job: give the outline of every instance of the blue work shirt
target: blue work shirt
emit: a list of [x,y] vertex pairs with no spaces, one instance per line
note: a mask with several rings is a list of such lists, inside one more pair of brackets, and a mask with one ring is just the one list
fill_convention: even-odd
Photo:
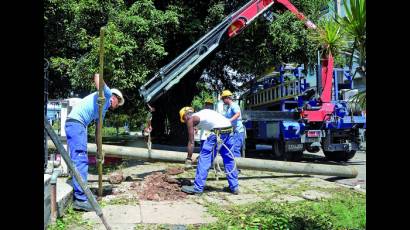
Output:
[[[239,105],[237,103],[233,102],[228,108],[227,112],[225,113],[225,117],[230,119],[231,118],[238,112],[241,112],[240,109]],[[240,114],[240,116],[235,120],[231,122],[233,127],[234,127],[235,131],[239,133],[244,132],[244,127],[242,123],[242,114]]]
[[[93,120],[97,120],[99,119],[98,96],[98,91],[97,91],[83,98],[78,104],[74,106],[72,110],[68,116],[68,118],[74,119],[79,121],[87,127]],[[109,87],[105,84],[104,83],[104,88],[103,90],[105,98],[105,103],[103,107],[103,115],[102,113],[103,119],[104,119],[106,112],[109,108],[111,103],[110,100],[112,93]]]

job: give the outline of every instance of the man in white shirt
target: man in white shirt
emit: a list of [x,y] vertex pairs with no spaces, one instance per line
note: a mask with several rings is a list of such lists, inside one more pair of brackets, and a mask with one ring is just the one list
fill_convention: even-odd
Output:
[[194,113],[194,109],[191,107],[183,107],[179,113],[181,122],[186,123],[188,131],[188,146],[187,144],[188,157],[192,157],[194,145],[194,127],[211,131],[211,133],[204,143],[200,153],[194,184],[193,186],[183,186],[181,191],[191,194],[201,194],[204,190],[206,179],[214,158],[214,150],[217,146],[217,142],[220,137],[224,145],[220,149],[220,154],[223,159],[225,171],[229,186],[229,191],[234,194],[239,194],[238,173],[235,164],[233,152],[234,141],[233,136],[233,130],[230,121],[222,115],[215,111],[208,109],[204,109]]

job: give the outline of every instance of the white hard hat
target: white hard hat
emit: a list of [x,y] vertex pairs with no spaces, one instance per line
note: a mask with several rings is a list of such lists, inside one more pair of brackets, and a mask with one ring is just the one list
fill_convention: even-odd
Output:
[[122,106],[124,104],[125,100],[121,92],[117,89],[111,89],[111,92],[116,95],[120,98],[119,102],[119,106]]

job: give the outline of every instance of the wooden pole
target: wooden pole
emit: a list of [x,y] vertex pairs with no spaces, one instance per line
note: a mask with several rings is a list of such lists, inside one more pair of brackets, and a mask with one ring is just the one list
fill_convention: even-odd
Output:
[[98,100],[99,110],[99,117],[97,131],[97,143],[98,157],[97,155],[98,162],[97,160],[98,166],[98,196],[101,197],[103,189],[102,188],[102,176],[104,156],[102,150],[102,132],[103,116],[102,118],[103,107],[105,103],[105,99],[103,91],[104,85],[103,75],[104,65],[104,37],[105,29],[103,26],[100,30],[100,38],[99,61],[99,96]]

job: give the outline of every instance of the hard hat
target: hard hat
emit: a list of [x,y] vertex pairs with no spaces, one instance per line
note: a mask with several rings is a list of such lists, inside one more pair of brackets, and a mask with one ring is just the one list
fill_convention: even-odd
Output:
[[233,95],[230,90],[226,90],[222,91],[221,97],[228,97]]
[[187,107],[183,107],[179,112],[180,117],[180,121],[183,123],[185,123],[184,118],[183,120],[183,116],[184,116],[186,112],[194,112],[194,109],[192,107],[186,106]]
[[125,102],[125,100],[122,94],[119,90],[114,88],[115,89],[111,89],[111,92],[117,96],[118,96],[120,100],[119,101],[119,106],[122,106]]
[[205,101],[205,103],[213,104],[214,102],[212,98],[207,98]]

